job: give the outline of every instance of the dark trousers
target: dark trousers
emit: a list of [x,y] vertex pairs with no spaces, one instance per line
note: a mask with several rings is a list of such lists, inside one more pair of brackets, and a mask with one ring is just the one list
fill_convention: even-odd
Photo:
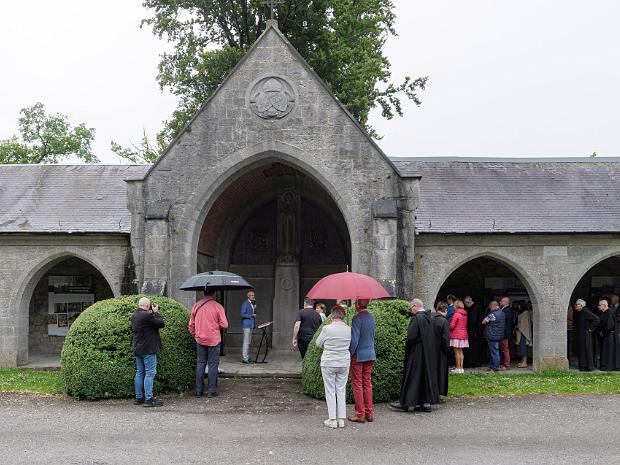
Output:
[[302,359],[302,361],[305,356],[305,354],[307,350],[308,346],[311,341],[312,340],[304,340],[298,339],[298,346]]
[[204,346],[198,343],[197,344],[196,382],[196,393],[203,394],[204,392],[204,387],[205,367],[208,366],[208,393],[217,393],[218,368],[219,364],[220,348],[220,344],[213,346]]

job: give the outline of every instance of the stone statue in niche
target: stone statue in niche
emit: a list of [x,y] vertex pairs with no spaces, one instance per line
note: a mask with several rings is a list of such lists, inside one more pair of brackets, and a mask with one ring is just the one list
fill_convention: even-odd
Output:
[[297,205],[297,198],[294,192],[290,191],[285,191],[279,196],[278,200],[277,241],[278,263],[292,263],[296,261],[298,256]]
[[285,80],[279,77],[272,76],[261,79],[255,84],[250,93],[249,103],[251,108],[256,115],[264,119],[280,119],[287,115],[293,108],[295,104],[295,94],[290,84]]

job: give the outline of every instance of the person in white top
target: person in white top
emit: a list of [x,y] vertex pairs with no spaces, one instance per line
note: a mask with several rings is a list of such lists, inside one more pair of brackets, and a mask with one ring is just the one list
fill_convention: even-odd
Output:
[[339,306],[334,306],[331,311],[332,322],[323,327],[316,341],[317,346],[323,348],[321,359],[321,370],[324,383],[325,395],[329,418],[323,423],[330,428],[344,427],[346,415],[346,390],[350,361],[350,354],[349,349],[351,337],[351,329],[344,321],[344,309]]

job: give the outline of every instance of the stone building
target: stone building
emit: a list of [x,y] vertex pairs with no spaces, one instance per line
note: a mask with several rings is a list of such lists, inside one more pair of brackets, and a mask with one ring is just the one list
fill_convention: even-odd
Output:
[[[68,325],[89,302],[124,293],[142,292],[168,295],[190,307],[197,295],[179,290],[182,281],[196,272],[215,268],[239,272],[256,286],[260,321],[274,321],[273,346],[288,347],[294,316],[306,291],[324,274],[349,270],[373,275],[398,297],[420,296],[429,305],[445,293],[470,294],[479,302],[504,293],[532,301],[534,312],[534,367],[567,367],[566,338],[566,311],[570,298],[620,290],[620,159],[553,160],[388,158],[362,129],[272,23],[154,166],[0,166],[0,367],[26,364],[30,353],[58,352]],[[239,293],[229,293],[224,297],[231,324],[226,340],[230,346],[240,343]]]

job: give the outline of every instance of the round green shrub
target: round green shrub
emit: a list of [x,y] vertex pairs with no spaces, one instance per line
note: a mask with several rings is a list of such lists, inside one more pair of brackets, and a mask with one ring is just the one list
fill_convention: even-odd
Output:
[[[375,338],[376,361],[372,372],[373,402],[385,402],[397,398],[399,394],[403,368],[404,348],[410,313],[410,303],[402,300],[393,300],[389,301],[372,301],[368,309],[374,316],[377,324]],[[324,399],[324,389],[320,366],[320,361],[322,350],[316,346],[315,341],[318,336],[318,330],[307,350],[303,363],[302,376],[302,388],[304,393],[313,397]],[[350,325],[355,311],[352,307],[347,309],[346,322]],[[347,402],[353,401],[350,381],[347,386]],[[323,324],[329,324],[330,318]]]
[[[61,355],[61,366],[67,394],[74,396],[91,399],[132,396],[134,392],[135,361],[131,349],[132,338],[131,329],[131,317],[136,309],[140,295],[113,298],[97,302],[84,311],[71,326],[64,343]],[[155,392],[184,391],[193,385],[195,377],[195,343],[187,329],[189,314],[188,309],[172,299],[164,297],[152,297],[150,301],[159,305],[166,324],[160,331],[163,346],[163,350],[158,356],[157,371],[154,387]]]

